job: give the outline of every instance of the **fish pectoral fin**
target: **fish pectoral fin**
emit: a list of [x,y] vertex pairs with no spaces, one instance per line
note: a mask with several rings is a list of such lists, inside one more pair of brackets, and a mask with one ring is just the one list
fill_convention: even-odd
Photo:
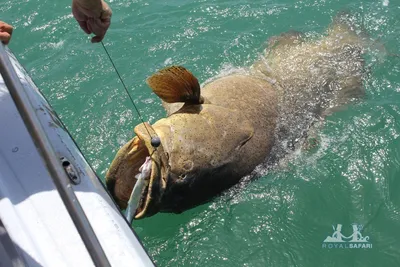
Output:
[[153,92],[165,102],[169,103],[182,102],[190,104],[203,104],[203,99],[200,94],[200,86],[198,81],[196,77],[188,70],[181,66],[172,66],[163,69],[150,76],[147,80],[148,85],[152,88]]

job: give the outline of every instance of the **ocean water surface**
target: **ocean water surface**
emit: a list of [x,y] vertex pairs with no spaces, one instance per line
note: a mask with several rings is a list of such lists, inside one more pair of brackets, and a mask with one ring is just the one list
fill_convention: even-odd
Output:
[[[263,172],[263,176],[249,183],[242,183],[210,202],[181,214],[159,214],[132,224],[157,266],[400,266],[400,2],[393,0],[318,1],[270,0],[266,1],[224,0],[173,0],[169,1],[111,0],[110,4],[114,12],[112,23],[104,42],[146,121],[154,122],[165,115],[160,102],[145,83],[146,78],[159,69],[172,64],[185,65],[203,83],[215,76],[231,72],[236,69],[250,66],[261,54],[269,38],[293,29],[316,36],[324,32],[334,16],[344,10],[354,13],[358,22],[381,48],[366,55],[367,72],[364,84],[366,94],[363,99],[329,116],[319,134],[320,144],[312,152],[296,151],[286,160],[284,166]],[[133,129],[140,121],[101,45],[90,43],[89,37],[82,33],[70,12],[70,1],[30,0],[0,0],[0,19],[13,25],[15,29],[10,47],[57,112],[91,164],[103,180],[108,167],[119,147],[133,136]],[[353,234],[353,223],[364,226],[358,229],[363,237],[368,237],[369,248],[349,248],[349,243],[341,248],[329,247],[322,242],[342,225],[342,235],[349,236]]]

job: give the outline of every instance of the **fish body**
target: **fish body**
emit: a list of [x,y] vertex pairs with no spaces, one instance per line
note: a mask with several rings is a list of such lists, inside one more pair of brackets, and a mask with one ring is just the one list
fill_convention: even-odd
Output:
[[[161,212],[170,212],[179,213],[209,200],[239,182],[242,177],[251,173],[257,165],[265,162],[292,146],[284,145],[286,139],[295,144],[314,120],[326,115],[330,109],[348,102],[354,96],[362,93],[363,53],[363,40],[343,18],[335,20],[324,36],[317,40],[305,40],[301,34],[294,32],[286,33],[271,40],[262,60],[258,61],[245,74],[234,74],[214,80],[201,88],[197,79],[190,71],[180,66],[174,66],[163,69],[151,76],[147,81],[155,94],[162,100],[167,112],[167,117],[160,119],[152,125],[146,123],[137,125],[134,130],[136,135],[119,150],[106,175],[107,187],[121,208],[125,208],[137,179],[135,175],[148,157],[152,158],[149,184],[139,187],[141,194],[134,216],[137,220]],[[150,140],[157,136],[161,142],[159,147],[153,147]]]

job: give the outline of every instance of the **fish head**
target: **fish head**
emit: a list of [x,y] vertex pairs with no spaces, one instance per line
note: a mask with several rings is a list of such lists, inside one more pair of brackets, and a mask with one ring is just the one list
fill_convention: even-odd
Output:
[[[142,191],[138,207],[134,218],[138,219],[150,216],[160,211],[177,213],[202,203],[238,181],[229,180],[236,168],[235,163],[240,157],[241,148],[253,137],[254,132],[253,125],[237,111],[209,104],[184,106],[179,112],[158,121],[153,125],[141,124],[135,127],[136,136],[120,149],[110,167],[106,177],[107,185],[118,205],[125,209],[136,180],[135,176],[139,171],[140,166],[145,162],[146,157],[150,157],[152,161],[150,177]],[[155,136],[160,137],[161,144],[157,147],[151,146],[151,138]]]
[[134,131],[137,135],[119,149],[106,174],[106,182],[107,188],[118,205],[121,209],[125,209],[133,189],[137,181],[136,175],[140,172],[140,168],[149,156],[151,160],[151,166],[149,178],[146,182],[146,185],[141,193],[141,197],[139,203],[135,216],[136,219],[155,214],[159,211],[159,203],[166,187],[167,163],[162,145],[155,147],[152,146],[151,141],[152,136],[156,136],[154,129],[149,123],[142,123],[135,127]]

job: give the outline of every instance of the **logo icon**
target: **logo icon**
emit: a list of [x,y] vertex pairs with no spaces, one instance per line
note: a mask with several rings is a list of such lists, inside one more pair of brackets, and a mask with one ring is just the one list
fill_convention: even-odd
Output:
[[363,226],[356,224],[352,224],[353,233],[349,236],[342,235],[342,224],[337,224],[336,229],[333,225],[333,232],[332,236],[327,236],[325,240],[324,240],[322,244],[322,248],[372,248],[372,244],[369,241],[369,236],[364,237],[361,233]]

